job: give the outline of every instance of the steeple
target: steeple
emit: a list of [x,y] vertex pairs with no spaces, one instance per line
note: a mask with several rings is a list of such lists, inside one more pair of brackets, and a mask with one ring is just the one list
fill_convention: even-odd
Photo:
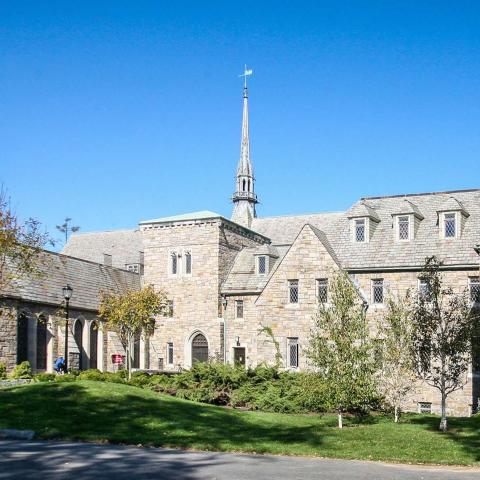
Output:
[[248,70],[245,64],[245,70],[241,77],[244,77],[243,100],[243,109],[242,130],[240,159],[237,167],[236,182],[236,190],[232,198],[234,205],[232,216],[232,221],[236,222],[249,228],[251,225],[252,219],[256,217],[255,205],[258,203],[256,194],[254,192],[254,182],[255,182],[252,164],[250,158],[249,131],[248,97],[247,76],[252,75],[254,70]]

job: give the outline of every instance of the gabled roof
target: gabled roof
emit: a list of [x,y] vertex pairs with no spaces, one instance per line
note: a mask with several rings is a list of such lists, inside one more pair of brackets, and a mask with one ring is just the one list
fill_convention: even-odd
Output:
[[329,254],[338,266],[341,267],[341,265],[339,260],[326,235],[324,232],[318,229],[312,225],[309,225],[312,230],[323,245]]
[[370,205],[364,200],[361,200],[355,204],[349,209],[347,213],[347,217],[350,218],[368,217],[375,221],[379,222],[380,220],[374,208]]
[[424,220],[424,217],[419,210],[417,206],[412,202],[405,198],[401,205],[398,212],[392,213],[392,217],[394,215],[408,215],[412,214],[420,220]]
[[466,217],[470,216],[469,215],[469,214],[466,210],[461,202],[457,200],[454,196],[450,196],[440,207],[437,211],[438,212],[459,211]]

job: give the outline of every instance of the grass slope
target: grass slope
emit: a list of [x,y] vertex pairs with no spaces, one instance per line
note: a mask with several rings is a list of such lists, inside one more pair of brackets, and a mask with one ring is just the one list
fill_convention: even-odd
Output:
[[353,420],[347,420],[347,426],[342,430],[336,429],[336,416],[270,414],[255,412],[243,412],[186,401],[121,384],[86,381],[68,383],[50,383],[36,384],[0,391],[0,428],[32,429],[42,438],[63,438],[209,450],[252,452],[422,463],[480,465],[480,417],[451,419],[451,431],[444,435],[437,431],[438,417],[423,415],[408,415],[398,426],[385,417],[372,417],[366,423],[353,425]]

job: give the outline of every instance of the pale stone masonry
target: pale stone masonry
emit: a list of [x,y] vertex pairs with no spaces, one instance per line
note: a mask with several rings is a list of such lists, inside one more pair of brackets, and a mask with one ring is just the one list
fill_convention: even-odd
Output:
[[[36,319],[28,325],[28,353],[18,340],[18,334],[22,329],[19,317],[28,302],[28,317],[35,319],[41,314],[48,316],[46,369],[50,370],[55,356],[63,353],[64,330],[58,312],[62,305],[61,288],[66,281],[73,284],[72,317],[81,319],[85,328],[76,336],[73,321],[70,351],[78,354],[82,369],[96,364],[101,369],[113,370],[112,355],[125,353],[113,332],[103,332],[96,337],[91,327],[96,320],[100,290],[115,291],[151,284],[165,292],[172,305],[169,314],[156,319],[156,330],[151,338],[136,343],[136,367],[153,370],[176,371],[208,359],[254,367],[263,363],[274,365],[276,350],[270,339],[259,330],[269,326],[279,344],[282,369],[301,370],[309,368],[305,354],[319,301],[329,301],[328,286],[332,276],[340,269],[347,272],[366,308],[372,337],[385,312],[386,298],[420,288],[419,276],[426,257],[436,255],[443,263],[444,281],[457,292],[467,291],[474,298],[480,290],[480,190],[470,190],[365,198],[360,199],[347,212],[331,212],[279,217],[257,217],[255,183],[250,153],[248,122],[248,93],[245,87],[243,98],[242,140],[233,200],[234,206],[231,220],[209,210],[143,221],[133,230],[77,234],[72,236],[62,252],[69,256],[59,255],[43,281],[31,280],[7,295],[3,302],[12,314],[0,320],[0,361],[5,361],[10,369],[18,360],[21,349],[36,368]],[[478,405],[480,374],[470,369],[465,387],[450,398],[448,406],[452,414],[469,415]],[[430,408],[437,413],[439,409],[439,394],[421,383],[411,398],[409,409]],[[92,337],[97,347],[92,350]]]

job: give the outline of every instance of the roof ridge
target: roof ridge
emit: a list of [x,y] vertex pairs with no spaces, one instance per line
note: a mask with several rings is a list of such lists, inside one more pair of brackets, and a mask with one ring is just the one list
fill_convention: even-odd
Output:
[[325,215],[342,214],[346,212],[343,210],[336,210],[338,211],[317,212],[311,213],[297,214],[277,215],[261,217],[255,217],[254,221],[255,220],[259,220],[277,218],[301,217],[317,215]]
[[480,188],[475,188],[471,189],[463,189],[455,190],[439,191],[429,192],[413,193],[403,194],[389,195],[381,196],[361,197],[360,200],[372,200],[376,199],[397,198],[413,197],[420,196],[435,195],[448,194],[461,193],[476,192],[480,192]]

